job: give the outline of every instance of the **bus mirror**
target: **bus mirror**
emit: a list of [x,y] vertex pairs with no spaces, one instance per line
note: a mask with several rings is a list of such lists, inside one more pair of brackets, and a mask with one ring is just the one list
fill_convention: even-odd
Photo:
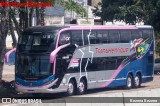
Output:
[[60,46],[56,49],[50,54],[50,63],[53,63],[55,59],[58,52],[64,48],[69,46],[71,44],[69,43],[61,46]]
[[9,57],[12,52],[16,51],[16,48],[13,49],[9,51],[5,54],[5,62],[9,62]]

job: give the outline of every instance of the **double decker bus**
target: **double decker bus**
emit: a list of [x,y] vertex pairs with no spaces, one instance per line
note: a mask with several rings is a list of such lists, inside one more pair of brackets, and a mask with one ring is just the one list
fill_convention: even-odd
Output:
[[147,25],[141,26],[131,25],[133,26],[127,25],[129,26],[55,26],[33,27],[25,29],[22,34],[19,38],[18,44],[16,49],[15,48],[6,55],[6,61],[10,53],[16,50],[15,74],[15,82],[16,90],[21,92],[28,93],[48,93],[67,92],[68,95],[72,95],[75,93],[81,94],[85,93],[89,89],[110,87],[123,86],[129,89],[134,87],[135,88],[141,87],[141,83],[149,82],[153,80],[154,53],[154,32],[152,26]]

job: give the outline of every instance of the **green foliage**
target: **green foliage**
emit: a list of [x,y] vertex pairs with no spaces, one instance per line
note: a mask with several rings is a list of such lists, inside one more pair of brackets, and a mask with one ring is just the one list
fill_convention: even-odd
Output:
[[[99,10],[97,5],[93,11],[93,12],[96,16],[100,16],[103,20],[109,22],[109,21],[113,22],[115,20],[121,21],[121,20],[129,24],[135,24],[139,22],[144,22],[144,24],[151,25],[154,27],[155,31],[155,32],[160,33],[160,0],[102,0],[102,2],[100,6],[102,7],[100,11],[100,8]],[[157,33],[156,37],[158,35]]]
[[83,6],[72,0],[70,2],[66,1],[62,1],[62,3],[61,1],[62,7],[63,5],[66,10],[71,12],[72,11],[76,12],[78,14],[86,16],[86,11],[84,7],[83,9]]
[[102,14],[100,7],[101,9],[102,3],[100,1],[97,6],[94,6],[94,9],[92,9],[93,14],[96,16],[101,17],[101,12]]
[[128,1],[124,0],[102,0],[102,7],[101,18],[106,21],[110,21],[113,22],[114,20],[123,21],[129,24],[134,24],[143,20],[144,11],[143,11],[139,5],[138,6],[136,0],[135,1],[127,0]]

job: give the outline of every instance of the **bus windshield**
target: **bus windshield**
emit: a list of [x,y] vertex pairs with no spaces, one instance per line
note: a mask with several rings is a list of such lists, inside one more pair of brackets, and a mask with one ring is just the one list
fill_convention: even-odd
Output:
[[54,32],[48,32],[46,33],[40,33],[28,34],[24,34],[20,37],[18,45],[19,49],[18,47],[19,52],[32,53],[39,53],[50,52],[54,50],[55,46],[55,39],[56,33]]
[[17,58],[16,61],[17,62],[16,67],[16,76],[23,79],[32,78],[40,79],[45,78],[53,74],[52,68],[53,70],[53,64],[52,66],[49,62],[49,54],[45,54],[41,55],[40,53],[40,55],[34,54],[35,55],[31,54],[22,54],[18,56],[15,57]]

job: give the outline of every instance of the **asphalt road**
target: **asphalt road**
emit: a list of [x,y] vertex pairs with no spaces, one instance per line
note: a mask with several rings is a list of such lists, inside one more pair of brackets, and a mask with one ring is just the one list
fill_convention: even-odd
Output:
[[[84,94],[84,96],[86,95],[87,97],[90,96],[92,97],[92,95],[101,94],[107,94],[112,93],[123,92],[127,91],[125,92],[137,90],[151,89],[156,88],[160,88],[160,75],[155,75],[154,78],[155,79],[151,82],[142,84],[141,88],[135,89],[125,90],[123,87],[111,88],[100,89],[88,90],[86,94]],[[4,68],[3,75],[3,79],[9,81],[14,80],[14,67],[13,65],[9,66],[10,65],[5,65]],[[65,94],[66,93],[57,93],[53,94],[47,94],[39,95],[35,95],[36,97],[40,97],[45,98],[43,97],[48,97],[47,99],[63,98],[66,97]],[[33,97],[33,95],[29,94],[20,94],[15,96],[24,97]]]

